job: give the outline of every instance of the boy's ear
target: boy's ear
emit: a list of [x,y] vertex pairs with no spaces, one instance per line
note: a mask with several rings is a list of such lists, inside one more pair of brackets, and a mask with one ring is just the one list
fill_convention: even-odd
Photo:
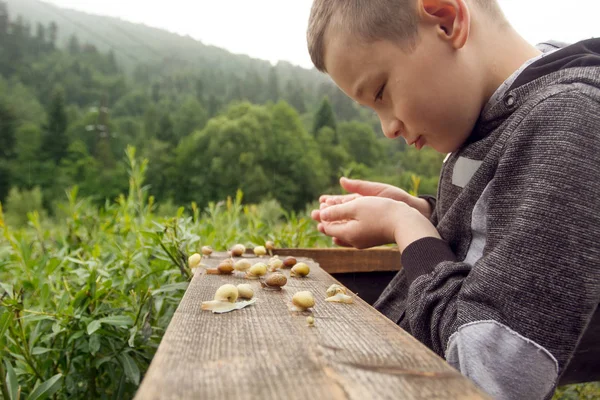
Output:
[[421,21],[431,24],[436,24],[439,36],[443,39],[450,42],[455,49],[460,49],[465,45],[469,36],[470,28],[470,15],[468,7],[465,0],[419,0],[417,3],[418,11]]

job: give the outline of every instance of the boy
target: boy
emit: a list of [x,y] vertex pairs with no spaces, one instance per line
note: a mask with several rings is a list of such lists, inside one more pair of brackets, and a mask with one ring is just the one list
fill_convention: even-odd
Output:
[[599,374],[600,356],[587,355],[588,365],[582,363],[579,352],[599,350],[600,246],[600,40],[588,40],[563,48],[550,44],[542,52],[527,43],[508,24],[495,0],[314,0],[307,34],[309,51],[316,68],[327,73],[348,96],[378,113],[386,137],[402,138],[419,149],[426,145],[448,155],[442,169],[437,199],[415,197],[388,185],[342,179],[341,185],[354,195],[321,197],[321,209],[312,212],[322,232],[334,238],[334,243],[362,248],[396,242],[402,255],[403,268],[381,295],[375,307],[441,356],[497,399],[550,399],[560,377],[567,382],[565,370]]

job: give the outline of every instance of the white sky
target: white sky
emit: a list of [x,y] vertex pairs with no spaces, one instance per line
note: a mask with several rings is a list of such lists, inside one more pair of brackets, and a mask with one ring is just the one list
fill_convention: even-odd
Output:
[[[60,6],[102,15],[107,15],[164,29],[198,39],[204,43],[224,48],[232,52],[245,54],[274,62],[285,60],[308,68],[312,66],[306,47],[305,34],[312,0],[110,0],[44,0]],[[592,37],[600,37],[600,24],[597,19],[600,14],[600,0],[499,0],[502,7],[510,22],[531,44],[550,39],[572,42]]]

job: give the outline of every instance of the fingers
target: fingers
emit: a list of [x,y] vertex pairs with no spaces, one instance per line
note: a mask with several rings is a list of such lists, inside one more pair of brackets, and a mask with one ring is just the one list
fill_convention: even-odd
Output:
[[343,177],[340,180],[340,184],[347,192],[359,194],[365,196],[376,196],[385,189],[387,185],[380,183],[361,180],[350,179]]
[[325,204],[329,205],[327,206],[342,204],[355,199],[362,196],[356,194],[351,194],[349,195],[331,196],[326,200]]
[[343,204],[328,206],[325,208],[320,210],[320,218],[322,221],[329,222],[337,221],[350,220],[354,218],[356,212],[355,210],[355,206],[353,202],[348,202]]
[[[346,242],[338,238],[334,237],[333,236],[332,240],[335,245],[343,247],[353,247],[353,246]],[[325,225],[324,223],[320,223],[319,222],[318,227],[319,232],[324,233],[322,234],[327,234],[326,231]]]
[[356,221],[342,221],[344,222],[326,223],[321,224],[323,229],[322,233],[333,237],[341,242],[346,242],[345,238],[350,237],[356,228]]
[[338,238],[334,237],[333,238],[333,243],[338,246],[345,247],[353,247],[353,246],[345,242]]
[[311,213],[311,218],[316,221],[319,222],[321,222],[320,215],[320,211],[318,210],[312,210]]
[[325,195],[321,196],[319,200],[321,204],[322,204],[326,203],[330,205],[339,204],[361,197],[359,194],[348,194],[346,195]]
[[323,223],[319,223],[317,227],[320,233],[326,234],[325,231],[325,224]]

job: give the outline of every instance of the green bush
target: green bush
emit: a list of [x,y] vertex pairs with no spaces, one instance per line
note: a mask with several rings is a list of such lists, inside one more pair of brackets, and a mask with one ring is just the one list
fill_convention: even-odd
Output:
[[[79,199],[76,188],[68,192],[68,201],[60,207],[60,219],[46,229],[42,227],[39,213],[29,213],[29,226],[17,228],[6,220],[0,210],[0,381],[4,397],[15,398],[18,391],[22,399],[40,393],[66,398],[132,398],[152,358],[191,277],[186,261],[188,256],[206,244],[223,251],[234,243],[262,244],[269,239],[275,240],[276,246],[324,246],[329,242],[320,235],[307,215],[285,214],[275,201],[256,206],[242,204],[242,193],[218,203],[210,203],[204,212],[192,203],[190,216],[180,207],[173,216],[163,217],[155,215],[154,199],[145,191],[144,178],[147,163],[136,160],[134,148],[128,150],[130,192],[99,209],[88,199]],[[13,212],[17,199],[15,194],[9,202]],[[41,196],[34,195],[34,204],[41,204]]]
[[23,190],[13,187],[10,191],[6,201],[6,218],[9,224],[20,227],[26,224],[28,220],[28,213],[36,211],[42,216],[45,216],[42,193],[40,188],[36,187],[30,190],[23,189]]

